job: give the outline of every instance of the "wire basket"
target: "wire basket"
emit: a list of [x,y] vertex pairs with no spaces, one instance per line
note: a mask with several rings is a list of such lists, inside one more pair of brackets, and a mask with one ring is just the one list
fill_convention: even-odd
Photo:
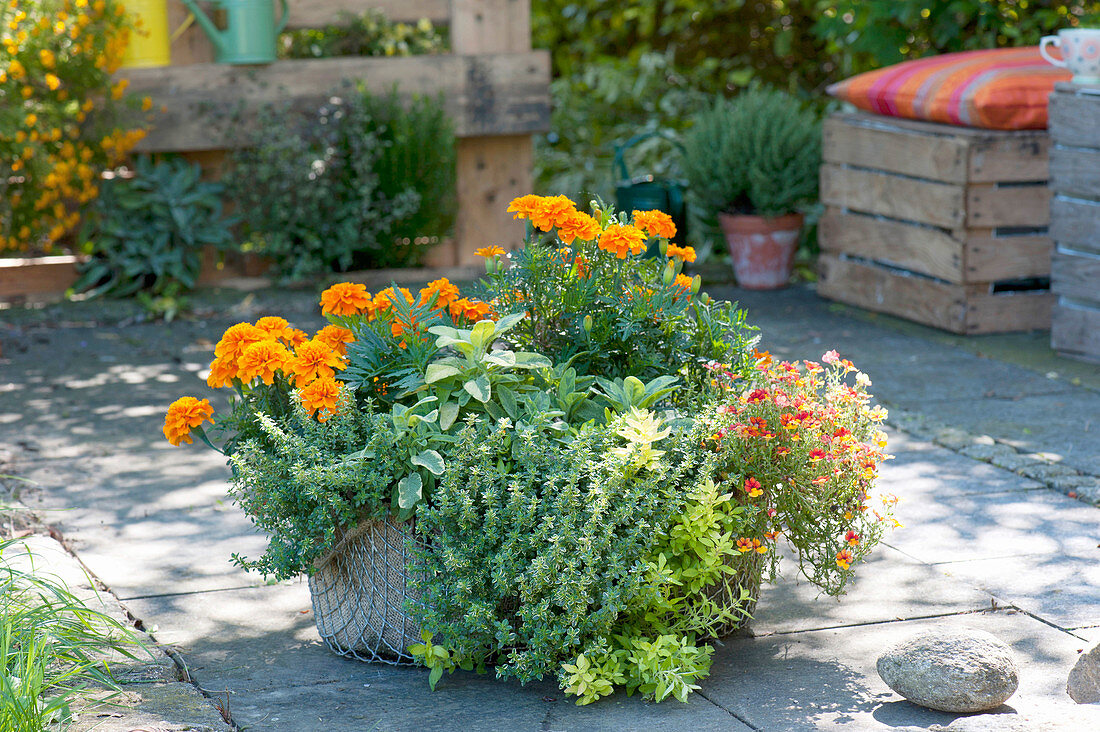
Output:
[[[737,573],[727,576],[726,580],[704,587],[702,593],[720,607],[735,612],[739,617],[715,628],[713,637],[721,638],[747,626],[755,609],[761,586],[764,566],[764,558],[755,552],[741,558]],[[743,604],[738,603],[742,589],[747,590],[750,598]]]
[[389,517],[383,521],[370,520],[362,523],[343,537],[332,552],[314,563],[315,571],[309,578],[315,622],[319,634],[331,650],[339,655],[369,662],[377,661],[394,665],[413,665],[413,658],[406,650],[408,646],[421,641],[419,625],[405,611],[406,600],[417,600],[420,596],[410,590],[408,568],[413,557],[414,533],[412,523],[395,522]]

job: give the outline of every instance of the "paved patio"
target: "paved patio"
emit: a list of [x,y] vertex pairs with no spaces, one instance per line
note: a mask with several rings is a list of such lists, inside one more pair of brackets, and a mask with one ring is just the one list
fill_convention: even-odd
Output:
[[[81,320],[89,310],[60,308],[29,317],[0,317],[0,457],[5,469],[37,482],[21,498],[62,534],[71,549],[157,641],[177,649],[195,684],[227,708],[234,725],[251,730],[701,730],[933,730],[1100,729],[1100,705],[1075,706],[1064,693],[1066,677],[1079,653],[1100,640],[1100,509],[1068,494],[1086,497],[1100,485],[1100,383],[1096,368],[1050,355],[1041,334],[960,339],[826,303],[804,287],[773,294],[711,289],[714,295],[740,300],[764,333],[763,346],[787,358],[814,358],[834,347],[871,375],[878,400],[893,409],[890,450],[897,457],[882,468],[882,487],[901,496],[899,529],[864,567],[850,594],[839,601],[819,596],[791,573],[765,589],[750,634],[729,639],[718,648],[711,675],[686,706],[672,700],[658,705],[622,695],[579,709],[551,681],[523,686],[463,672],[444,679],[432,694],[424,670],[363,664],[332,656],[317,639],[305,581],[269,584],[230,565],[231,552],[257,556],[266,542],[226,497],[228,471],[220,457],[199,445],[172,449],[159,433],[165,407],[180,394],[217,397],[198,376],[223,329],[236,321],[277,313],[306,328],[321,324],[312,293],[276,291],[216,295],[207,317],[170,324],[104,325]],[[1021,689],[996,713],[967,718],[925,710],[901,699],[880,681],[873,667],[878,653],[894,639],[917,629],[957,625],[984,628],[1011,644],[1021,664]],[[217,723],[182,711],[162,714],[169,729],[217,729]]]

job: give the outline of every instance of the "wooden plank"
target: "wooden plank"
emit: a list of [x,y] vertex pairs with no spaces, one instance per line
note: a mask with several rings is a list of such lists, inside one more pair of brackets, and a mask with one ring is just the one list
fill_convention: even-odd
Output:
[[1043,330],[1051,329],[1051,312],[1058,298],[1048,291],[1025,291],[1019,292],[988,293],[969,296],[967,300],[966,334],[983,334]]
[[1027,227],[1046,227],[1050,220],[1050,188],[1045,184],[1027,185],[971,184],[966,189],[966,226],[972,228]]
[[[508,251],[522,245],[523,227],[505,211],[513,198],[533,192],[533,143],[530,136],[512,135],[459,140],[456,164],[458,206],[454,254],[454,264],[469,265],[483,261],[472,252],[481,246],[498,245]],[[530,0],[452,0],[452,16],[450,34],[452,49],[458,54],[491,53],[522,54],[529,52],[531,47],[531,23]],[[476,98],[490,91],[472,79],[469,90]],[[549,81],[549,65],[540,77],[541,93],[546,94]],[[506,132],[524,132],[539,131],[514,129]],[[543,128],[548,130],[548,117],[544,120]]]
[[960,334],[1007,332],[1047,328],[1050,324],[1050,312],[1056,297],[1048,292],[993,293],[987,288],[951,284],[874,265],[825,254],[819,258],[820,277],[817,290],[821,296]]
[[1050,272],[1053,241],[1048,235],[1024,235],[998,236],[991,230],[972,230],[965,232],[964,259],[965,282],[988,282],[1011,279],[1048,276]]
[[951,135],[921,133],[900,129],[864,115],[833,115],[825,120],[823,127],[823,154],[825,162],[868,168],[951,183],[965,183],[967,176],[968,144],[964,138]]
[[1053,255],[1051,269],[1051,290],[1061,296],[1093,302],[1100,309],[1100,254],[1076,251],[1059,245]]
[[1051,201],[1051,216],[1050,233],[1052,238],[1061,244],[1069,245],[1076,249],[1100,253],[1100,202],[1072,198],[1056,194]]
[[522,247],[525,226],[506,211],[511,199],[532,192],[533,148],[530,136],[502,137],[459,140],[457,168],[459,199],[459,215],[456,224],[456,264],[462,266],[484,261],[472,253],[479,247],[494,245],[510,250]]
[[964,224],[966,213],[966,194],[963,186],[916,179],[830,164],[825,164],[821,172],[821,200],[828,205],[850,209],[854,211],[927,224],[948,229],[958,228]]
[[[205,32],[195,22],[190,21],[189,27],[170,45],[170,58],[173,66],[178,66],[214,62],[214,47]],[[167,7],[167,13],[169,32],[173,33],[185,23],[189,23],[190,11],[182,2],[168,2]],[[210,4],[204,4],[204,9],[210,11]]]
[[968,179],[970,183],[1019,182],[1046,181],[1048,177],[1048,156],[1051,143],[1047,131],[1024,130],[1012,132],[993,131],[986,137],[975,139],[969,148]]
[[887,269],[823,254],[819,259],[819,279],[816,292],[824,297],[871,310],[896,316],[957,333],[966,333],[966,302],[964,289],[959,286],[921,277],[897,274]]
[[264,104],[295,100],[302,105],[319,102],[338,89],[343,80],[367,80],[371,89],[385,94],[397,84],[400,94],[445,94],[445,109],[454,121],[458,137],[544,132],[549,126],[549,55],[543,51],[524,53],[475,56],[431,55],[396,58],[341,58],[283,61],[260,67],[242,67],[218,64],[197,64],[192,66],[123,70],[118,76],[130,79],[132,92],[153,97],[155,108],[164,105],[167,110],[159,114],[149,135],[137,147],[138,152],[213,150],[229,148],[241,143],[240,128],[229,129],[231,112],[240,108],[243,119]]
[[531,23],[530,0],[452,0],[450,38],[452,51],[457,54],[525,52],[531,50]]
[[1100,127],[1096,123],[1097,116],[1100,115],[1100,95],[1081,93],[1072,87],[1057,85],[1055,91],[1050,95],[1048,119],[1051,138],[1055,145],[1091,148],[1100,148]]
[[1062,301],[1053,307],[1051,342],[1053,348],[1063,355],[1094,362],[1100,362],[1100,309],[1094,309],[1078,303]]
[[[1056,193],[1089,199],[1100,199],[1100,150],[1092,150],[1057,146],[1050,151],[1050,186]],[[1100,114],[1100,104],[1096,110]]]
[[60,297],[74,284],[78,276],[76,267],[80,259],[70,255],[60,255],[34,258],[0,258],[0,301],[21,301]]
[[289,6],[290,10],[287,29],[312,28],[319,28],[330,25],[343,25],[345,12],[357,17],[369,9],[379,9],[387,19],[397,22],[414,23],[425,17],[434,24],[446,24],[450,22],[451,0],[345,0],[290,0]]
[[822,251],[846,254],[882,262],[956,283],[965,282],[963,250],[964,244],[948,231],[853,213],[846,213],[830,207],[819,223],[818,240]]

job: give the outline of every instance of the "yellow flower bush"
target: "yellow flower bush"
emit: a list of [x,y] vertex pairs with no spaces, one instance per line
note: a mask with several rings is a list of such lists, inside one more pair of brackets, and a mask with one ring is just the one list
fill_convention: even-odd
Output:
[[116,0],[6,0],[0,7],[0,108],[0,251],[38,248],[47,251],[80,222],[79,208],[97,196],[100,173],[118,165],[145,133],[134,126],[132,117],[121,123],[116,102],[125,96],[126,80],[111,85],[111,74],[118,69],[130,35],[123,5]]

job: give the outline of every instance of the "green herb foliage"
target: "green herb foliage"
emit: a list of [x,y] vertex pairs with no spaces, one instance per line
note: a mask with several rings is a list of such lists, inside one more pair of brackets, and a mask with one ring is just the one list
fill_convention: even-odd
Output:
[[231,192],[243,216],[251,248],[273,259],[279,274],[291,279],[350,269],[403,266],[415,263],[422,252],[447,232],[454,219],[454,132],[438,100],[418,97],[406,106],[393,96],[374,96],[359,88],[348,88],[308,114],[293,114],[288,108],[263,110],[246,145],[234,153],[229,177]]
[[692,129],[684,137],[684,165],[693,201],[706,221],[712,221],[718,213],[776,216],[793,212],[816,199],[821,158],[820,124],[815,113],[786,92],[752,87],[731,100],[720,98],[696,117]]
[[544,441],[536,429],[512,430],[506,421],[489,429],[472,425],[461,433],[449,457],[449,466],[430,504],[424,504],[418,515],[417,530],[428,542],[419,553],[415,570],[422,598],[415,608],[425,628],[447,648],[476,663],[495,662],[498,676],[528,681],[553,673],[593,642],[608,637],[620,613],[635,604],[645,591],[645,556],[653,537],[676,511],[678,488],[692,466],[688,458],[663,461],[651,444],[664,436],[646,429],[628,430],[624,417],[605,427],[590,426],[567,447]]
[[407,23],[390,21],[380,10],[370,10],[360,15],[344,11],[340,15],[340,23],[317,29],[297,29],[283,33],[279,40],[279,58],[300,59],[348,56],[402,56],[443,53],[447,50],[446,37],[428,19],[422,19],[413,25]]
[[283,579],[311,570],[312,562],[333,548],[344,529],[357,525],[362,519],[385,516],[391,508],[391,487],[404,472],[407,458],[398,448],[400,440],[387,415],[374,413],[370,408],[354,409],[346,398],[339,412],[323,423],[312,419],[299,408],[278,422],[263,414],[255,416],[261,434],[241,441],[231,456],[234,475],[231,495],[258,527],[269,534],[269,547],[257,561],[234,555],[234,561],[245,568]]
[[222,203],[224,188],[221,184],[202,181],[200,167],[181,158],[169,157],[156,162],[148,156],[138,157],[132,176],[120,175],[102,182],[100,194],[85,219],[80,235],[84,252],[92,257],[80,266],[81,276],[72,288],[92,296],[103,295],[126,296],[143,291],[154,297],[177,295],[180,287],[189,289],[195,286],[200,271],[203,246],[225,248],[233,242],[231,227],[235,220],[223,216]]

